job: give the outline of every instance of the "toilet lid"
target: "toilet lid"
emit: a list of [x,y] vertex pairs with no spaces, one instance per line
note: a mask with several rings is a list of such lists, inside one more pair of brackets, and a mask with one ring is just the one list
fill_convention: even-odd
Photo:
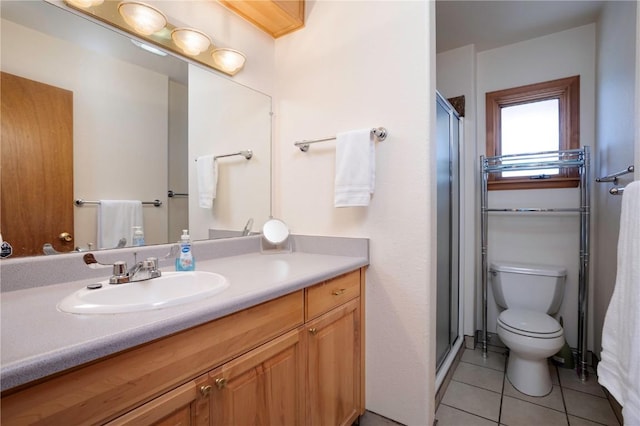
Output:
[[525,334],[529,335],[534,334],[549,338],[562,334],[562,327],[554,318],[544,313],[529,310],[517,309],[507,309],[500,314],[497,322],[507,329],[520,334]]

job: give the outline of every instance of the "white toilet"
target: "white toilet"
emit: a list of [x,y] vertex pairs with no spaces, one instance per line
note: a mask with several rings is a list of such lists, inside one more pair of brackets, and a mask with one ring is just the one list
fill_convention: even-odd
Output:
[[500,313],[497,322],[497,333],[500,339],[510,350],[507,372],[507,376],[512,385],[522,393],[533,396],[545,396],[553,389],[546,359],[559,351],[564,345],[563,327],[551,316],[558,312],[563,296],[567,270],[563,267],[495,262],[490,265],[491,282],[495,301],[502,308],[506,309]]

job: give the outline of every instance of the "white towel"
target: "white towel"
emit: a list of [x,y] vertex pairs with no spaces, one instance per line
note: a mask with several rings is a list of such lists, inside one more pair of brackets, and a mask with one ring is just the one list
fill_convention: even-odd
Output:
[[635,181],[626,186],[623,194],[617,257],[617,273],[614,291],[606,314],[603,328],[601,360],[598,366],[598,379],[623,407],[622,412],[625,425],[640,425],[640,362],[638,358],[640,351],[640,181]]
[[375,147],[370,128],[338,133],[336,139],[335,190],[334,207],[369,206],[370,196],[374,193],[375,177]]
[[218,172],[217,174],[217,162],[212,155],[211,155],[197,157],[197,177],[199,201],[199,206],[202,208],[211,208],[213,205],[213,201],[216,197]]
[[97,239],[99,248],[113,248],[117,246],[121,238],[126,238],[126,246],[131,246],[133,241],[133,226],[139,226],[143,227],[143,220],[142,203],[138,200],[100,200],[98,208],[98,234]]

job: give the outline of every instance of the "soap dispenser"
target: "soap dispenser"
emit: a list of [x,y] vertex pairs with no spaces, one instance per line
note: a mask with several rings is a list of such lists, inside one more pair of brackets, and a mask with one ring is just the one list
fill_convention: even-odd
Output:
[[187,230],[183,230],[180,243],[180,252],[176,260],[175,267],[176,271],[191,271],[195,270],[195,260],[192,253],[190,237]]
[[145,246],[144,233],[141,226],[134,226],[133,229],[134,230],[133,237],[133,246]]

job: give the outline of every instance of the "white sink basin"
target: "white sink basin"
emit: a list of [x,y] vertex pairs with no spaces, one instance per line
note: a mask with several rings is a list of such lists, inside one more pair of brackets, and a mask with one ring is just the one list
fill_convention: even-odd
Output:
[[210,297],[223,291],[230,286],[228,280],[220,274],[201,271],[191,271],[187,272],[163,272],[161,277],[148,280],[114,285],[104,281],[100,282],[103,287],[96,289],[83,288],[64,298],[58,305],[58,309],[64,312],[79,314],[108,314],[134,312],[157,309],[188,303]]

